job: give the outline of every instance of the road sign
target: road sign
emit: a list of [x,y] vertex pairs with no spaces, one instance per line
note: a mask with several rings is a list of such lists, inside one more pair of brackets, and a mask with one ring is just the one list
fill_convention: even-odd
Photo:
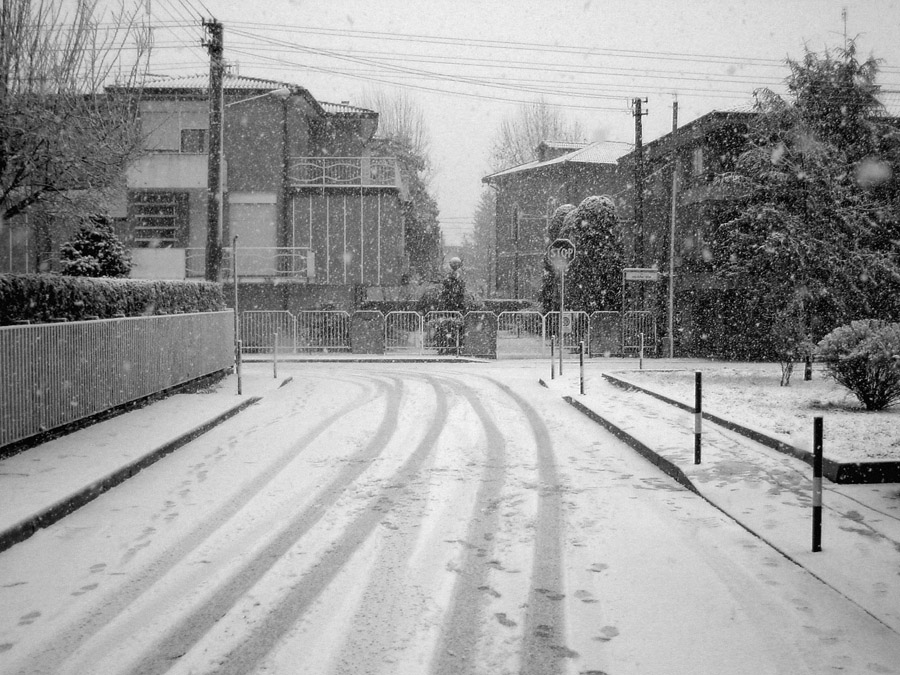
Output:
[[564,272],[574,259],[576,250],[575,246],[570,240],[563,238],[559,238],[552,242],[548,248],[548,258],[551,265],[557,272]]
[[658,281],[660,275],[658,270],[653,268],[624,268],[624,277],[626,281],[649,281],[654,282]]

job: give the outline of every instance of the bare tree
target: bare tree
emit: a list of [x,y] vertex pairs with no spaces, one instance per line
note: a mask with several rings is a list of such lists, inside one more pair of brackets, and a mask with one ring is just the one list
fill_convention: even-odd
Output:
[[405,183],[409,189],[410,201],[404,211],[405,239],[412,274],[424,280],[435,280],[440,276],[441,238],[437,201],[431,193],[432,165],[430,157],[430,140],[424,114],[418,103],[404,92],[372,89],[362,95],[361,104],[379,113],[379,129],[376,139],[369,145],[373,151],[389,156],[394,156],[399,160]]
[[115,83],[132,87],[140,84],[143,60],[149,48],[149,31],[143,20],[142,0],[127,5],[125,0],[114,10],[100,9],[97,0],[3,0],[0,9],[0,225],[9,218],[32,212],[82,219],[98,209],[105,191],[122,182],[125,168],[140,147],[135,102],[105,93],[103,85]]
[[585,135],[581,125],[576,121],[568,120],[560,108],[548,105],[544,99],[540,98],[531,103],[521,105],[515,112],[502,120],[496,134],[489,157],[490,170],[493,172],[535,160],[535,150],[542,141],[562,141],[573,142],[582,141]]
[[400,90],[368,89],[362,94],[361,105],[379,112],[379,122],[378,137],[387,138],[404,147],[413,155],[420,159],[419,174],[426,185],[430,184],[433,168],[430,155],[430,135],[422,108],[405,92]]

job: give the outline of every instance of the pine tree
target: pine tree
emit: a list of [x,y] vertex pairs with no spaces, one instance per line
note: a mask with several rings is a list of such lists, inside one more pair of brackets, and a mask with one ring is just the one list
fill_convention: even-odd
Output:
[[621,304],[621,279],[623,263],[623,251],[621,232],[615,207],[610,198],[603,196],[591,196],[582,201],[577,207],[566,212],[558,236],[569,240],[576,246],[576,256],[566,272],[566,310],[588,312],[618,310]]
[[897,315],[896,296],[900,279],[897,259],[899,232],[896,212],[900,172],[900,135],[877,101],[877,62],[872,58],[859,63],[852,41],[846,49],[818,54],[807,51],[802,61],[789,61],[788,100],[765,90],[757,93],[757,115],[749,133],[749,149],[739,158],[735,172],[717,178],[738,196],[731,217],[718,227],[713,240],[714,274],[741,291],[744,325],[736,328],[749,348],[743,356],[762,356],[787,361],[799,358],[806,347],[836,326],[856,317]]
[[105,218],[95,218],[78,229],[71,242],[64,243],[60,251],[61,270],[64,275],[88,277],[128,277],[132,266],[130,254],[116,235],[110,223]]

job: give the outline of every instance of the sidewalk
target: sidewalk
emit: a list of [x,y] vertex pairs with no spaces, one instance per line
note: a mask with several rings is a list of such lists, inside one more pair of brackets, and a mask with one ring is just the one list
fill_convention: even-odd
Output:
[[674,478],[724,512],[755,535],[862,608],[896,632],[900,633],[900,487],[897,483],[838,485],[824,479],[822,552],[812,553],[812,469],[804,462],[707,421],[703,422],[701,464],[694,465],[694,416],[642,392],[622,390],[598,376],[587,381],[585,395],[580,395],[577,367],[563,377],[540,382],[565,398],[576,408],[604,426]]
[[52,440],[10,457],[0,459],[0,552],[30,536],[36,530],[49,525],[238,412],[280,386],[286,378],[275,379],[271,368],[251,367],[242,372],[242,395],[237,395],[237,378],[232,374],[203,392],[174,395]]

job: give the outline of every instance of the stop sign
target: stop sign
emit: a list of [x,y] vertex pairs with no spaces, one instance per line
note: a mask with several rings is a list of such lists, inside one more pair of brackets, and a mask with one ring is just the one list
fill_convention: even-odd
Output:
[[575,246],[570,240],[563,238],[559,238],[552,242],[548,248],[548,258],[551,265],[557,272],[564,272],[574,259],[576,250]]

